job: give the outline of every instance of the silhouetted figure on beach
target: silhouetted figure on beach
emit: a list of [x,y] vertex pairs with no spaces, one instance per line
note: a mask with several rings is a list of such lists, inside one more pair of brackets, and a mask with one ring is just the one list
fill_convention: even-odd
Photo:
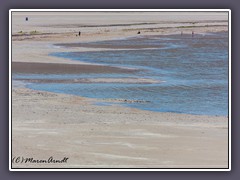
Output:
[[25,21],[28,21],[28,17],[27,18],[26,16]]
[[192,31],[192,37],[194,37],[194,31]]
[[140,32],[139,30],[137,34],[140,34]]
[[80,36],[81,34],[80,30],[78,35]]

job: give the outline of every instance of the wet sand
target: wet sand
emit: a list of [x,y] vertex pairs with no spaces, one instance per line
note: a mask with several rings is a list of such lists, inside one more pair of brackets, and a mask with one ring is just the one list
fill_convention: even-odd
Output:
[[72,74],[91,73],[132,73],[137,71],[139,70],[130,69],[126,69],[115,67],[106,66],[98,65],[75,64],[70,64],[50,63],[39,63],[19,62],[13,62],[12,65],[12,69],[13,73],[35,74]]
[[72,79],[36,79],[18,78],[20,79],[16,78],[14,79],[17,80],[33,83],[62,83],[66,84],[75,83],[119,83],[136,84],[148,84],[161,83],[161,81],[154,80],[149,78],[82,78],[76,79],[78,78]]
[[71,47],[69,48],[73,47],[77,47],[92,48],[110,49],[137,49],[154,48],[161,48],[164,46],[160,45],[136,45],[138,44],[134,45],[117,45],[101,44],[89,44],[85,43],[87,44],[81,43],[65,43],[63,44],[55,44],[56,46]]
[[[105,101],[74,96],[32,90],[22,87],[13,86],[12,93],[12,157],[31,157],[35,159],[46,159],[52,156],[57,159],[68,157],[67,163],[57,164],[45,164],[29,163],[13,164],[13,168],[55,168],[59,167],[72,168],[206,168],[228,168],[228,117],[187,115],[188,114],[163,113],[146,111],[114,105],[108,106],[97,106],[98,103],[125,101],[110,99]],[[77,52],[103,50],[108,50],[112,48],[80,47],[57,47],[53,44],[92,42],[137,36],[137,31],[141,30],[141,35],[178,34],[182,31],[191,36],[191,32],[200,33],[224,31],[228,30],[226,13],[190,13],[185,12],[181,15],[177,13],[165,13],[158,15],[154,13],[132,13],[125,13],[130,18],[124,18],[118,13],[103,13],[77,14],[73,13],[68,15],[59,13],[58,18],[50,12],[45,14],[39,13],[13,13],[12,52],[12,73],[58,73],[133,73],[137,70],[114,67],[102,66],[49,56],[53,52]],[[25,22],[25,16],[29,16],[29,21]],[[80,29],[81,37],[76,36]]]

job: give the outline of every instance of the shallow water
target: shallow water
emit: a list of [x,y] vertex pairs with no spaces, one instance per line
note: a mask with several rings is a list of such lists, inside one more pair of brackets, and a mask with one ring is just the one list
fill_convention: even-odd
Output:
[[[142,36],[129,38],[118,40],[95,42],[90,43],[64,44],[67,48],[71,48],[72,46],[91,47],[97,48],[103,46],[108,46],[109,50],[105,51],[85,52],[70,52],[52,53],[51,56],[63,57],[73,60],[106,65],[142,69],[134,73],[124,74],[110,73],[112,74],[85,74],[39,75],[33,75],[15,74],[13,78],[48,79],[62,79],[85,78],[147,78],[160,81],[161,83],[138,84],[124,83],[72,83],[68,84],[62,83],[31,83],[27,86],[34,89],[62,93],[71,94],[94,98],[104,98],[134,100],[143,100],[139,103],[120,102],[124,105],[146,110],[165,112],[172,112],[192,114],[217,115],[228,115],[228,33],[223,33],[196,34],[193,38],[189,35],[147,36]],[[124,50],[117,49],[124,46]]]

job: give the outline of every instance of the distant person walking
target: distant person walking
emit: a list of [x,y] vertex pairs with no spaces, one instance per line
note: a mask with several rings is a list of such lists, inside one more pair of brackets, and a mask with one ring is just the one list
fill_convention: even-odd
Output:
[[28,21],[28,17],[27,18],[26,16],[25,21]]
[[78,35],[81,36],[81,32],[80,30]]

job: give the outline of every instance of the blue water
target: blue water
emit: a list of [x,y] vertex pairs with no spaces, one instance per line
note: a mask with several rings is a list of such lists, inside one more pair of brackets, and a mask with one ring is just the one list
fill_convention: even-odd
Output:
[[[84,52],[61,52],[51,53],[50,56],[55,56],[80,61],[115,66],[135,68],[141,70],[133,73],[87,74],[64,74],[60,75],[48,74],[37,74],[39,75],[22,74],[14,75],[15,78],[50,79],[96,78],[147,78],[162,81],[162,83],[144,84],[110,83],[76,83],[72,84],[54,83],[31,83],[27,86],[33,89],[70,94],[94,98],[107,98],[133,100],[142,100],[142,103],[121,103],[126,106],[147,110],[165,112],[173,112],[190,114],[213,115],[228,115],[228,33],[220,33],[198,34],[193,38],[186,36],[175,35],[163,36],[143,36],[118,40],[73,44],[73,46],[90,46],[101,45],[110,46],[110,49],[106,51]],[[123,50],[118,50],[119,45],[125,48]],[[132,46],[137,45],[135,49]],[[141,44],[141,48],[137,47]]]

